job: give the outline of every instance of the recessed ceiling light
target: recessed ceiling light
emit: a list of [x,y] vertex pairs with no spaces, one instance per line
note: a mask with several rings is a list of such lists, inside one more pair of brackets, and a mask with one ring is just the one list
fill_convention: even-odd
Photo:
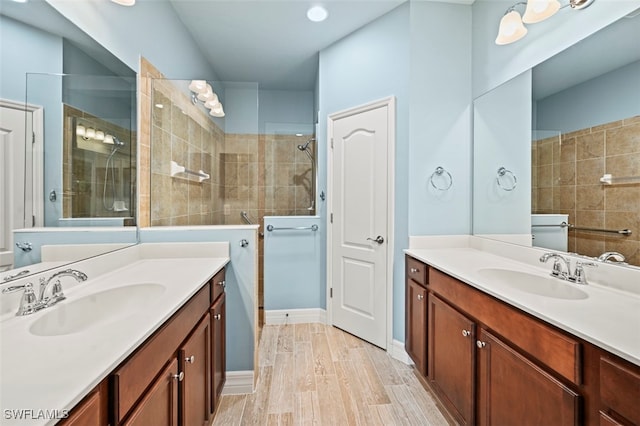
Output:
[[111,0],[111,1],[120,5],[127,6],[132,6],[135,4],[135,0]]
[[308,19],[314,22],[319,22],[323,21],[328,17],[328,13],[326,9],[324,7],[317,5],[319,6],[314,6],[309,9],[308,8],[307,15]]

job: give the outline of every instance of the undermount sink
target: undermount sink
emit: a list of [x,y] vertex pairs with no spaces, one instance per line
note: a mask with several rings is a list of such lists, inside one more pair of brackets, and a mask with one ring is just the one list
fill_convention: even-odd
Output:
[[478,271],[480,275],[489,280],[503,284],[519,291],[546,297],[560,299],[576,300],[588,298],[588,294],[582,290],[576,287],[576,284],[572,284],[550,276],[546,276],[515,270],[496,268],[485,268]]
[[33,334],[39,336],[61,336],[84,331],[98,324],[103,324],[138,312],[156,300],[166,289],[163,285],[155,283],[136,283],[94,293],[72,301],[65,300],[46,310],[44,314],[31,325],[29,330]]

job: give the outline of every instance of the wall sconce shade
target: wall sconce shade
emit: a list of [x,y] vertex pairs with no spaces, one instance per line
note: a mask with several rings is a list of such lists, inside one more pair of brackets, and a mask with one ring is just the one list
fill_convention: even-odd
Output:
[[96,132],[94,128],[89,128],[86,128],[84,139],[94,139],[96,136]]
[[192,91],[191,98],[192,102],[195,106],[200,101],[203,103],[204,107],[210,110],[210,115],[216,117],[224,117],[225,115],[222,105],[219,100],[218,95],[213,90],[211,86],[204,80],[192,80],[188,87]]
[[110,0],[113,2],[120,5],[125,6],[131,6],[135,5],[135,0]]
[[107,133],[104,137],[103,143],[105,144],[109,144],[113,145],[114,143],[114,138],[112,135],[108,134]]
[[103,131],[99,131],[98,129],[95,134],[95,139],[99,141],[104,141],[105,139],[105,135]]
[[214,94],[212,89],[210,85],[208,83],[206,86],[206,90],[200,92],[197,96],[198,99],[204,102],[208,101],[212,99],[213,99]]
[[189,90],[198,94],[203,93],[207,91],[207,87],[208,85],[205,80],[192,80],[190,84],[189,85]]
[[526,35],[528,31],[522,22],[520,14],[516,10],[512,10],[503,16],[500,22],[498,35],[495,41],[496,45],[504,45],[512,43],[520,39]]
[[540,22],[552,16],[559,10],[561,6],[558,0],[528,0],[527,3],[525,12],[522,18],[523,23],[531,24]]
[[86,128],[85,127],[81,125],[77,125],[76,128],[76,135],[81,137],[85,136],[86,132]]

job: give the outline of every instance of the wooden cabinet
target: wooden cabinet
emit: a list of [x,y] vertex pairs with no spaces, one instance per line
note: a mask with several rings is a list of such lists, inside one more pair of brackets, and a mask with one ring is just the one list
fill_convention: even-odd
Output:
[[561,426],[578,425],[580,396],[492,334],[482,329],[479,334],[477,342],[478,350],[478,425],[519,425],[523,426],[556,425]]
[[601,422],[603,417],[614,423],[640,425],[640,367],[632,365],[622,360],[617,360],[610,356],[604,355],[600,359],[599,379],[600,387],[600,399],[603,412],[601,412]]
[[211,345],[210,317],[207,313],[181,347],[178,355],[180,370],[184,373],[184,377],[180,384],[180,391],[182,395],[180,401],[181,425],[206,425],[210,415],[211,371],[210,355]]
[[178,371],[178,363],[177,359],[173,359],[160,373],[142,399],[132,412],[128,419],[121,424],[127,426],[146,426],[150,425],[167,426],[178,426],[178,384],[182,377]]
[[433,384],[434,389],[449,411],[460,424],[467,425],[474,424],[475,376],[475,364],[474,360],[475,352],[475,323],[454,309],[434,295],[429,294],[429,353],[429,378]]
[[226,377],[226,360],[225,356],[226,322],[225,316],[226,312],[225,307],[225,295],[223,292],[216,300],[210,310],[211,323],[212,363],[212,380],[211,407],[212,414],[218,406],[221,393],[225,383]]
[[405,344],[405,348],[408,354],[414,362],[417,370],[423,375],[427,375],[427,289],[412,280],[408,279],[406,283],[406,302],[405,311],[406,317]]
[[59,423],[60,426],[107,426],[107,418],[105,409],[106,399],[106,382],[101,384],[78,404],[71,411],[68,417]]
[[[209,424],[219,395],[224,384],[225,371],[224,354],[225,350],[224,339],[224,269],[204,286],[175,314],[110,375],[110,425],[170,425],[193,426]],[[214,316],[221,320],[213,320]]]
[[426,265],[408,256],[405,256],[405,272],[406,276],[405,297],[405,350],[415,364],[416,369],[424,376],[428,375],[427,355],[427,302],[427,282],[428,278]]

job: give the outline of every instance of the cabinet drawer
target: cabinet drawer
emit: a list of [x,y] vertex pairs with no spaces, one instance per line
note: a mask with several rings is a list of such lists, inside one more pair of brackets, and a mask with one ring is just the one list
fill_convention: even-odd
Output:
[[411,257],[406,256],[406,277],[424,286],[426,286],[428,282],[427,267],[425,264]]
[[173,357],[181,343],[207,311],[210,305],[210,285],[206,285],[194,296],[120,367],[111,375],[111,384],[113,404],[113,416],[116,424],[120,422],[133,406],[169,359]]
[[483,324],[546,366],[572,382],[576,384],[581,384],[581,347],[579,342],[521,311],[443,273],[430,267],[429,272],[429,285],[431,290]]
[[600,397],[602,405],[610,409],[636,425],[640,425],[640,373],[639,369],[633,369],[609,358],[600,357]]
[[211,297],[210,302],[212,305],[225,290],[226,284],[226,280],[225,269],[222,269],[212,278],[211,283]]

